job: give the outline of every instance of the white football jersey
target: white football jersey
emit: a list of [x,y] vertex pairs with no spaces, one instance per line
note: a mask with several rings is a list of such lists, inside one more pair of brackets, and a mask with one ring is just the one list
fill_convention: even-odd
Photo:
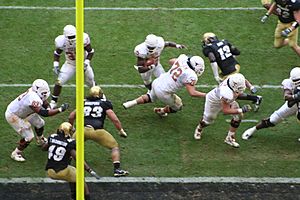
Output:
[[43,102],[36,92],[32,91],[31,87],[30,89],[27,90],[27,91],[20,95],[8,105],[7,110],[10,112],[15,114],[21,118],[23,118],[23,119],[30,115],[34,113],[34,111],[29,107],[31,106],[36,107],[40,107],[43,103]]
[[236,98],[239,96],[235,95],[234,91],[231,90],[228,86],[228,78],[226,78],[221,84],[210,92],[212,94],[209,96],[213,97],[210,99],[211,101],[220,102],[222,98],[224,100],[229,104],[236,100]]
[[162,37],[158,37],[158,44],[156,49],[150,55],[150,53],[147,47],[145,42],[144,42],[140,44],[135,47],[134,52],[135,56],[142,58],[148,59],[149,58],[156,58],[160,57],[161,54],[164,48],[165,44],[165,42],[163,38]]
[[[76,64],[76,41],[74,42],[69,42],[69,40],[63,35],[59,35],[59,36],[55,38],[55,44],[56,48],[63,50],[65,53],[65,58],[68,63],[75,66]],[[83,37],[84,47],[90,44],[90,39],[88,34],[87,33],[83,33]],[[87,52],[85,52],[85,57],[87,56]]]
[[194,71],[188,66],[187,62],[188,58],[185,54],[181,54],[175,62],[169,71],[159,76],[156,81],[158,81],[157,87],[162,91],[169,93],[175,93],[180,89],[186,85],[184,84],[190,84],[194,85],[198,82],[198,77]]
[[293,85],[294,87],[293,81],[290,79],[284,79],[281,84],[283,89],[286,90],[284,89],[293,90]]

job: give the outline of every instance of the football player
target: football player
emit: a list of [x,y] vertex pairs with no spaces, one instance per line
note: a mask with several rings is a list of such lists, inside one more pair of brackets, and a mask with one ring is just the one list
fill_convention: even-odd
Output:
[[182,88],[185,87],[189,94],[193,97],[198,97],[205,98],[206,93],[201,92],[196,90],[195,86],[197,82],[199,77],[203,74],[205,67],[203,59],[199,56],[195,56],[189,57],[184,54],[181,54],[174,63],[168,72],[161,74],[158,78],[153,81],[151,91],[141,96],[136,99],[123,103],[123,107],[126,109],[130,108],[138,104],[142,104],[154,102],[158,99],[163,102],[166,106],[162,108],[154,108],[154,112],[158,114],[159,116],[164,117],[168,115],[168,113],[174,113],[180,110],[183,106],[181,98],[175,94],[178,91]]
[[160,57],[162,52],[165,47],[171,47],[179,49],[183,49],[186,48],[184,45],[178,44],[174,42],[169,41],[165,41],[162,37],[154,35],[155,34],[148,34],[144,42],[136,46],[134,50],[134,53],[137,58],[137,61],[135,66],[134,66],[138,71],[140,74],[145,86],[148,90],[151,90],[152,76],[159,77],[162,73],[166,72],[160,62]]
[[[202,43],[203,45],[203,54],[210,60],[210,64],[212,69],[215,80],[219,84],[228,76],[235,73],[239,73],[240,69],[240,65],[235,58],[236,56],[240,55],[240,51],[233,45],[226,40],[219,40],[215,34],[210,32],[208,32],[203,35]],[[246,94],[242,92],[238,98],[241,100],[251,100],[254,105],[254,111],[257,112],[262,101],[262,96]],[[246,79],[246,86],[253,94],[257,92],[257,88],[255,87]]]
[[50,94],[50,90],[48,84],[45,80],[37,79],[32,83],[32,87],[25,92],[21,94],[14,100],[8,105],[6,110],[5,115],[7,121],[11,126],[21,137],[18,145],[15,150],[11,154],[11,158],[17,161],[23,162],[26,160],[22,155],[23,150],[30,144],[34,137],[34,133],[32,127],[34,127],[36,135],[37,144],[42,145],[46,140],[43,135],[45,122],[41,117],[45,117],[52,116],[65,111],[68,107],[68,104],[62,104],[59,108],[53,109],[49,109],[49,104],[47,100]]
[[[84,104],[84,136],[85,140],[92,140],[102,146],[107,148],[111,150],[111,155],[113,163],[114,169],[113,173],[115,177],[127,176],[130,172],[120,169],[120,152],[119,145],[115,139],[108,131],[104,129],[104,123],[107,116],[111,120],[118,131],[120,136],[126,138],[127,134],[122,127],[122,125],[116,114],[114,113],[112,104],[110,101],[103,98],[103,93],[102,89],[98,86],[93,86],[90,90],[90,95],[85,99]],[[69,116],[69,121],[73,126],[76,116],[76,111],[73,111]],[[73,138],[76,137],[74,133]]]
[[246,87],[245,83],[245,79],[243,75],[239,73],[235,73],[235,74],[228,76],[220,85],[209,92],[206,96],[204,111],[202,118],[196,128],[194,134],[194,138],[199,141],[202,137],[203,129],[214,122],[218,114],[221,110],[225,115],[233,115],[230,123],[230,127],[227,135],[224,141],[226,143],[233,147],[238,148],[239,144],[236,141],[235,137],[236,131],[240,124],[243,114],[251,110],[251,105],[244,105],[241,109],[236,101],[239,95],[243,93]]
[[[59,36],[55,38],[55,46],[53,68],[54,73],[58,76],[54,86],[54,89],[52,95],[52,99],[50,103],[50,107],[54,109],[57,105],[57,102],[63,86],[68,80],[72,78],[76,71],[76,28],[72,25],[66,25],[63,30],[63,35],[59,35]],[[94,50],[91,45],[89,36],[87,33],[83,33],[84,48],[85,52],[84,69],[85,79],[88,86],[91,87],[95,85],[94,74],[93,70],[90,64],[92,58],[94,54]],[[59,65],[60,57],[63,51],[65,54],[65,62],[60,69]]]
[[[75,140],[71,138],[73,126],[67,122],[63,122],[58,128],[56,133],[50,135],[47,143],[43,144],[42,149],[44,150],[48,150],[48,158],[46,166],[47,174],[50,178],[57,180],[63,180],[68,182],[71,190],[71,198],[75,200],[76,198],[76,168],[70,164],[72,158],[76,161],[76,144]],[[93,176],[98,179],[100,178],[94,170],[93,171],[85,161],[84,163],[84,169]],[[86,183],[84,183],[84,200],[90,200],[90,193],[88,187]]]
[[284,94],[284,97],[285,103],[268,118],[264,119],[262,119],[260,123],[259,123],[255,126],[246,130],[242,135],[242,139],[247,140],[257,131],[261,129],[266,128],[272,127],[276,125],[281,122],[288,117],[297,115],[298,120],[300,120],[300,103],[299,105],[300,97],[300,67],[294,67],[290,72],[290,77],[282,81],[282,86]]
[[298,29],[300,21],[300,0],[274,0],[273,4],[265,15],[266,16],[263,16],[261,22],[265,22],[269,16],[269,13],[276,11],[278,18],[279,19],[275,30],[274,37],[274,47],[276,48],[280,48],[284,46],[288,45],[295,51],[298,56],[300,56],[300,48],[298,44]]

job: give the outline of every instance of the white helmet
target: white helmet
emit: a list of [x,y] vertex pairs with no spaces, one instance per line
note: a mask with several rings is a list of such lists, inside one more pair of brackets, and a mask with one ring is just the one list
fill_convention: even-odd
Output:
[[237,93],[241,93],[246,89],[245,78],[242,74],[238,73],[234,74],[230,76],[229,77],[227,83],[229,88],[233,90],[233,91]]
[[300,67],[294,67],[290,72],[290,78],[293,82],[295,88],[296,87],[300,86]]
[[36,79],[32,84],[32,90],[38,94],[38,95],[41,99],[41,100],[45,101],[50,95],[50,91],[48,83],[45,80],[41,79]]
[[75,41],[76,39],[76,28],[72,25],[66,25],[64,28],[63,33],[66,38],[71,41]]
[[149,34],[149,36],[148,34],[145,40],[145,43],[150,53],[154,52],[158,45],[158,38],[157,36],[153,34]]
[[200,56],[193,56],[187,59],[189,60],[187,62],[190,67],[194,70],[198,77],[200,77],[204,71],[205,70],[205,66],[204,61]]

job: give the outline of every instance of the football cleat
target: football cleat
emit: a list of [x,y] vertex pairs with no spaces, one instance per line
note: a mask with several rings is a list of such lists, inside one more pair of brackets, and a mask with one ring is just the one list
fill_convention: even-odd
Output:
[[126,176],[130,173],[129,172],[121,169],[115,169],[114,172],[114,177],[119,177]]
[[48,139],[43,136],[36,136],[36,142],[38,146],[41,146],[49,141],[46,140]]
[[49,104],[51,109],[53,109],[57,108],[57,102],[56,102],[53,100],[51,100],[50,104]]
[[168,115],[168,113],[164,112],[164,108],[154,108],[154,112],[160,116],[161,117],[167,117]]
[[131,108],[132,107],[138,104],[137,103],[135,100],[130,100],[132,101],[128,101],[122,104],[125,109]]
[[263,98],[261,97],[263,96],[259,96],[258,94],[257,99],[254,103],[253,101],[254,105],[254,107],[253,111],[256,112],[258,111]]
[[235,139],[230,136],[227,136],[224,141],[226,143],[231,146],[236,147],[234,148],[239,148],[240,145],[235,141]]
[[201,139],[202,132],[203,130],[200,126],[200,125],[199,123],[195,130],[194,135],[194,139],[199,140]]
[[247,140],[253,135],[256,130],[256,129],[255,125],[254,127],[247,129],[242,135],[242,139]]
[[24,162],[25,160],[26,159],[22,156],[21,152],[19,152],[13,151],[11,154],[11,158],[16,161],[20,162]]

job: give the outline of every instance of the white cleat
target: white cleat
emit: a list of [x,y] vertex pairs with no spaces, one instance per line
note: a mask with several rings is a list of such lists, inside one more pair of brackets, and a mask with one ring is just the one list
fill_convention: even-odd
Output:
[[240,145],[235,141],[235,139],[229,136],[227,136],[224,141],[226,143],[231,146],[236,147],[234,148],[239,148]]
[[255,125],[254,127],[247,129],[242,135],[242,139],[247,140],[253,135],[256,130],[256,129]]
[[199,123],[194,132],[194,139],[196,140],[200,140],[201,138],[202,133],[203,129],[200,128],[200,124]]
[[53,100],[51,100],[50,104],[49,104],[51,109],[53,109],[57,108],[57,103]]
[[11,158],[16,161],[20,162],[24,162],[25,160],[25,159],[22,155],[22,154],[15,151],[14,150],[11,154]]

